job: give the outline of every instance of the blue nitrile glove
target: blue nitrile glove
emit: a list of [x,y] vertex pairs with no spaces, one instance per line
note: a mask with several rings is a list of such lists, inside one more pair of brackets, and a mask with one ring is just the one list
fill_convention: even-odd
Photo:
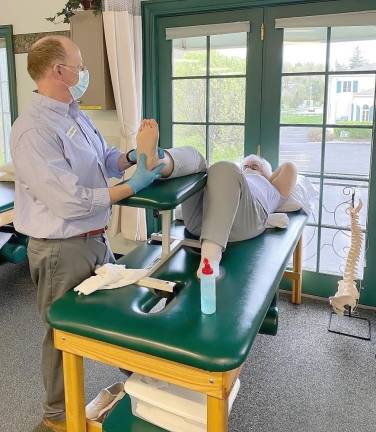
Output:
[[[128,152],[127,156],[128,160],[129,161],[133,163],[137,163],[137,156],[136,149],[132,149],[132,150]],[[163,159],[165,155],[164,149],[158,147],[158,151],[159,159]]]
[[161,176],[160,173],[163,168],[164,168],[165,164],[163,163],[160,164],[152,170],[148,170],[146,167],[146,155],[142,153],[140,156],[137,166],[137,169],[127,183],[132,189],[135,195],[139,191],[148,186]]

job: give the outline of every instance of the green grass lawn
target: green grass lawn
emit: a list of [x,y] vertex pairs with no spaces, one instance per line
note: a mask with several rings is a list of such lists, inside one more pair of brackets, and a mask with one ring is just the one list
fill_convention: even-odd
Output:
[[321,114],[299,114],[287,113],[281,112],[281,118],[280,122],[284,124],[322,124],[323,122],[323,115]]

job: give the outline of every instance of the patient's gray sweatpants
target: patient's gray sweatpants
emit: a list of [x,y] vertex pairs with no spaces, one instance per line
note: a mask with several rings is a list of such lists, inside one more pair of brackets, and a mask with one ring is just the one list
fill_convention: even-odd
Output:
[[[239,241],[252,238],[262,233],[265,229],[267,217],[267,213],[249,189],[247,181],[240,168],[234,163],[224,161],[213,164],[208,170],[207,186],[187,200],[182,205],[182,210],[184,222],[188,231],[195,235],[200,236],[201,240],[208,240],[213,241],[225,248],[228,242]],[[167,149],[174,161],[174,169],[170,177],[177,177],[199,172],[206,171],[206,161],[198,151],[191,147]]]
[[45,317],[52,303],[68,291],[92,275],[97,265],[102,265],[108,262],[114,262],[114,258],[107,241],[103,234],[89,238],[73,238],[58,240],[35,239],[31,238],[28,245],[28,256],[32,280],[37,287],[37,303],[39,312],[45,325],[45,335],[42,348],[42,372],[44,385],[46,393],[46,399],[44,403],[44,416],[55,419],[63,419],[65,415],[64,387],[61,352],[55,349],[53,343],[52,330]]

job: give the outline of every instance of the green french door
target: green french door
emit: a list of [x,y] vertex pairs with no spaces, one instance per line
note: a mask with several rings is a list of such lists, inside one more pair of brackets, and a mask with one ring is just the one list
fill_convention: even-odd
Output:
[[11,25],[0,25],[0,165],[11,161],[10,149],[10,132],[12,123],[14,122],[17,116],[17,103],[16,86],[15,63],[13,49],[13,34]]
[[210,164],[220,160],[239,162],[245,154],[258,152],[260,141],[260,117],[262,57],[262,34],[263,12],[262,8],[249,11],[191,15],[160,19],[159,26],[159,113],[161,140],[162,145],[166,147],[190,145],[198,149],[207,159]]
[[305,269],[303,289],[305,293],[326,297],[335,293],[338,280],[343,272],[350,239],[348,208],[352,191],[364,202],[360,220],[365,237],[357,275],[362,284],[361,303],[376,306],[376,290],[372,289],[376,278],[375,260],[376,228],[376,187],[373,173],[376,169],[375,134],[376,31],[374,14],[366,13],[361,18],[348,14],[375,9],[374,0],[365,0],[360,3],[349,0],[332,1],[302,2],[298,5],[253,8],[223,12],[202,13],[158,18],[157,30],[158,68],[156,107],[153,112],[160,120],[162,146],[193,145],[205,154],[210,164],[220,160],[240,161],[244,154],[259,153],[276,167],[281,161],[292,160],[297,164],[300,174],[308,176],[319,192],[316,207],[304,232],[303,264]]
[[[371,171],[376,169],[374,147],[375,133],[376,31],[376,13],[361,13],[353,1],[338,1],[317,4],[269,8],[265,9],[265,25],[268,36],[264,45],[265,60],[263,74],[263,106],[261,140],[262,154],[275,164],[289,160],[295,161],[300,173],[310,178],[318,192],[318,199],[303,236],[304,292],[314,295],[327,296],[334,294],[337,288],[337,281],[343,274],[351,239],[349,208],[354,191],[356,200],[361,199],[363,203],[360,219],[364,240],[356,276],[363,289],[361,293],[361,303],[376,306],[376,294],[373,288],[376,275],[373,264],[375,257],[374,227],[375,215],[375,181],[371,179]],[[372,9],[371,2],[364,1],[362,7]]]

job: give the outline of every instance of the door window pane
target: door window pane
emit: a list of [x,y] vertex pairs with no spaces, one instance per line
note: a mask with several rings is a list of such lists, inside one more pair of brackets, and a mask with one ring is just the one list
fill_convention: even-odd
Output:
[[317,258],[318,228],[313,226],[306,226],[303,232],[303,247],[302,251],[303,251],[302,260],[303,270],[316,271],[317,265]]
[[[319,204],[320,206],[319,197],[319,193],[318,193],[313,204],[313,210],[309,217],[308,222],[314,224],[318,224],[319,218]],[[314,177],[309,177],[307,176],[310,181],[316,190],[317,191],[319,192],[320,190],[321,181],[320,178]]]
[[2,107],[2,111],[8,113],[10,113],[10,109],[9,92],[9,85],[7,81],[3,81],[1,84],[1,93]]
[[327,124],[355,125],[357,124],[366,125],[371,125],[373,120],[374,95],[375,89],[375,74],[357,75],[337,75],[329,77],[328,92],[328,99]]
[[281,112],[281,123],[286,124],[322,124],[323,120],[324,86],[325,81],[324,76],[284,76],[282,79]]
[[[303,235],[302,239],[303,241],[302,256],[302,264],[303,270],[313,271],[317,271],[317,260],[318,228],[314,226],[306,226],[303,231]],[[293,257],[291,256],[288,262],[287,267],[292,269],[293,265]]]
[[210,75],[219,75],[240,74],[245,75],[246,71],[247,45],[247,33],[237,33],[233,34],[215,35],[210,37]]
[[8,72],[7,59],[7,55],[6,42],[4,38],[0,38],[0,81],[3,82],[7,82],[8,80]]
[[292,127],[284,126],[280,128],[280,140],[279,159],[280,163],[291,161],[297,165],[299,171],[308,172],[319,173],[321,166],[322,129],[317,127],[313,128],[296,126]]
[[[372,135],[372,129],[347,128],[327,128],[326,133],[325,162],[325,173],[332,174],[355,175],[369,176]],[[341,155],[340,159],[337,155]]]
[[173,80],[173,122],[205,122],[206,116],[206,79],[185,79],[183,80]]
[[209,142],[210,156],[209,161],[210,165],[216,162],[224,160],[240,163],[244,155],[244,126],[217,126],[209,126]]
[[330,62],[330,71],[351,71],[376,70],[376,26],[354,26],[352,27],[333,27],[331,31]]
[[4,38],[0,38],[0,165],[9,161],[11,157],[10,154],[9,141],[10,137],[11,121],[9,92],[8,71],[7,51]]
[[[346,263],[348,253],[351,243],[351,232],[346,230],[341,230],[325,228],[321,228],[321,245],[319,272],[338,275],[343,275]],[[363,240],[357,275],[358,280],[363,278],[364,252],[364,240]]]
[[172,61],[173,69],[173,77],[200,76],[205,76],[207,67],[207,37],[193,37],[192,38],[178,39],[173,40],[173,57]]
[[359,222],[363,229],[366,227],[367,214],[368,210],[368,182],[353,181],[347,180],[341,180],[327,179],[324,181],[323,200],[322,223],[326,225],[331,225],[343,227],[350,227],[350,222],[349,207],[351,204],[352,191],[355,190],[355,200],[357,203],[360,197],[363,205],[359,215]]
[[284,30],[283,61],[283,73],[304,72],[325,72],[327,39],[327,28],[293,28]]
[[245,117],[245,90],[246,82],[245,78],[216,78],[214,79],[210,79],[210,94],[209,117],[210,122],[231,123],[244,123]]
[[191,146],[198,150],[204,157],[206,154],[206,127],[199,125],[179,125],[174,124],[173,127],[173,147]]

